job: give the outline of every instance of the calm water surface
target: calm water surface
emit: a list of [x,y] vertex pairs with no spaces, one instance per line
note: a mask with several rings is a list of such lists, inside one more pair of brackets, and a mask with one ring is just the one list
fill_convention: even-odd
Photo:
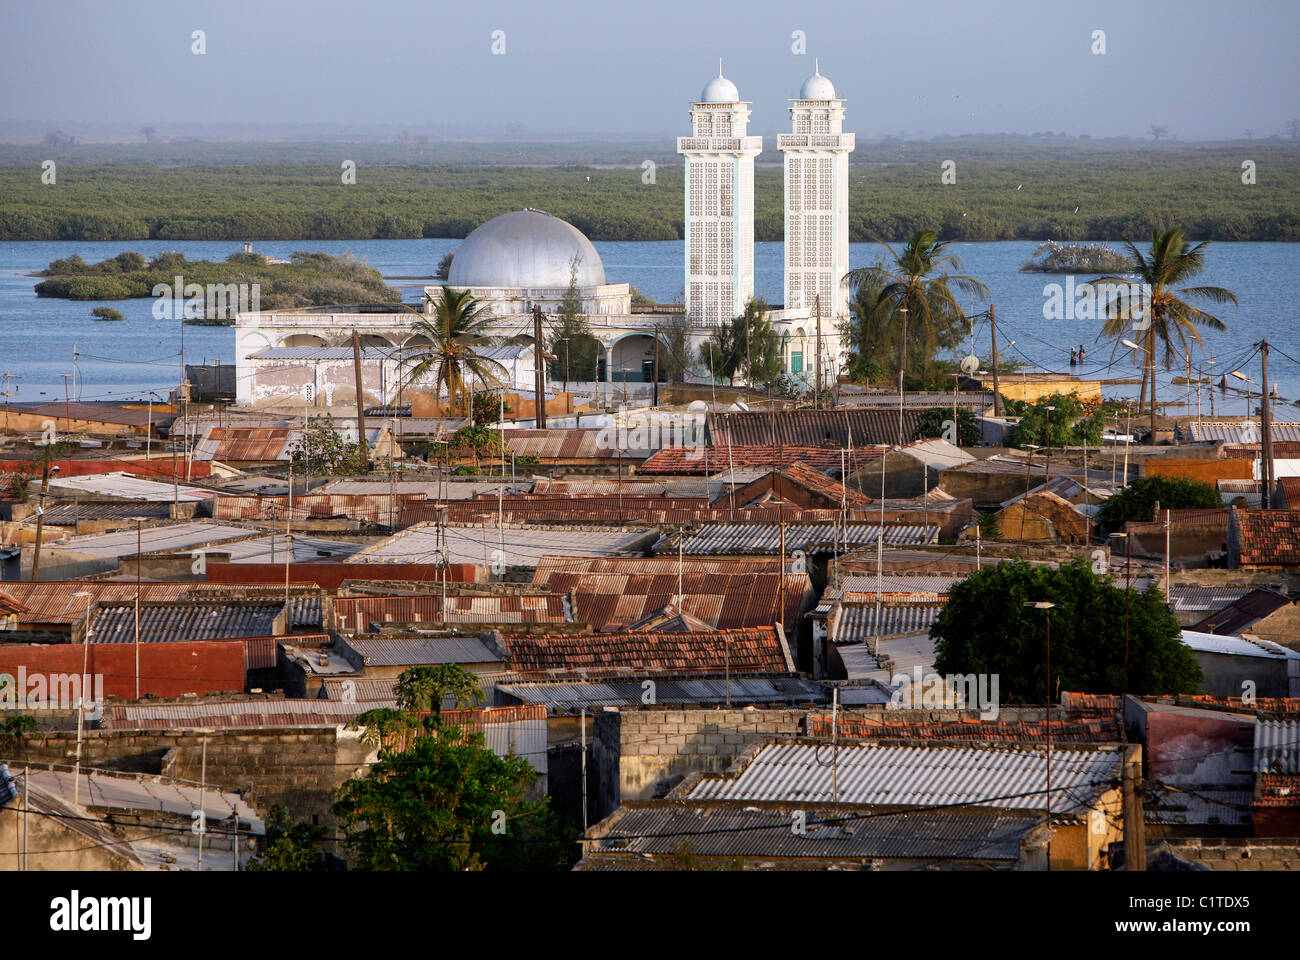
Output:
[[[93,263],[129,249],[150,257],[165,250],[180,250],[191,259],[223,259],[240,246],[228,241],[116,241],[108,242],[11,242],[0,245],[0,370],[22,378],[12,382],[16,400],[60,399],[76,353],[76,393],[82,400],[143,398],[150,389],[163,392],[179,379],[182,330],[178,322],[158,322],[151,316],[152,301],[76,302],[35,297],[33,272],[74,253]],[[1236,292],[1241,306],[1220,308],[1227,332],[1205,334],[1206,356],[1216,359],[1215,374],[1238,368],[1259,381],[1259,357],[1243,362],[1263,336],[1274,346],[1269,373],[1288,403],[1300,397],[1300,243],[1225,243],[1211,245],[1207,269],[1196,284],[1224,286]],[[1074,372],[1102,378],[1125,376],[1133,372],[1127,361],[1111,364],[1111,343],[1095,341],[1101,325],[1096,321],[1043,319],[1043,285],[1065,278],[1019,272],[1037,244],[1032,242],[955,243],[965,271],[988,285],[997,308],[1000,348],[1037,369],[1068,371],[1070,346],[1087,345],[1087,362]],[[296,250],[355,253],[387,276],[429,276],[443,253],[456,247],[458,240],[259,241],[257,252],[284,258]],[[681,242],[597,242],[610,282],[627,282],[665,303],[681,296],[683,263]],[[184,327],[184,353],[187,362],[234,361],[234,333],[231,327]],[[757,243],[755,257],[758,293],[772,302],[782,301],[782,243]],[[1245,413],[1245,398],[1216,393],[1217,412]],[[872,244],[852,244],[850,261],[856,266],[873,260],[880,248]],[[95,322],[89,311],[107,304],[127,315],[123,322]],[[975,351],[984,355],[989,349],[989,325],[982,323],[975,328]],[[1162,396],[1183,396],[1186,387],[1168,387],[1169,375],[1161,372]],[[408,300],[419,299],[420,281],[393,281],[406,290]],[[1280,419],[1300,419],[1300,409],[1279,409]],[[1114,388],[1110,393],[1133,392],[1134,388]]]

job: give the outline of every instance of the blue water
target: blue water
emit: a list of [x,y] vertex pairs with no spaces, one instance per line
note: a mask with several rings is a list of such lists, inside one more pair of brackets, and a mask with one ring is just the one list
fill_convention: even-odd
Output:
[[[117,241],[109,242],[13,242],[0,245],[0,371],[22,377],[11,384],[15,400],[62,399],[76,352],[76,393],[81,400],[143,398],[150,389],[163,393],[180,378],[181,324],[154,320],[151,299],[108,302],[127,316],[123,322],[96,322],[89,311],[102,304],[37,298],[32,290],[38,279],[25,275],[57,258],[78,254],[93,263],[130,248],[148,256],[176,248],[192,259],[223,259],[240,246],[228,241]],[[1261,378],[1258,355],[1245,362],[1262,336],[1273,346],[1269,375],[1288,402],[1300,398],[1300,243],[1212,243],[1207,268],[1196,284],[1224,286],[1236,292],[1241,306],[1216,308],[1228,331],[1205,334],[1205,356],[1215,359],[1214,376],[1238,368],[1257,381]],[[967,272],[988,285],[997,309],[1000,349],[1039,369],[1069,371],[1069,348],[1086,344],[1087,362],[1072,372],[1100,378],[1133,375],[1126,357],[1112,363],[1110,342],[1096,342],[1101,323],[1087,320],[1045,320],[1043,286],[1065,278],[1019,272],[1037,244],[1031,242],[956,243],[953,248]],[[429,276],[445,250],[454,250],[459,240],[423,239],[346,241],[258,241],[256,251],[281,258],[301,249],[334,253],[353,252],[388,276]],[[609,281],[631,283],[650,296],[666,303],[682,296],[682,244],[678,242],[597,242]],[[183,331],[185,362],[235,361],[233,328],[188,326]],[[782,243],[757,243],[755,261],[758,293],[773,303],[782,302]],[[1216,393],[1217,413],[1245,413],[1244,397]],[[851,244],[851,263],[856,266],[873,260],[880,249],[872,244]],[[1162,398],[1183,397],[1187,388],[1167,384],[1181,369],[1160,374]],[[975,352],[989,351],[989,324],[980,322],[975,329]],[[393,281],[414,301],[422,284],[417,281]],[[1300,418],[1300,410],[1278,410],[1279,418]],[[1121,395],[1136,388],[1117,388],[1108,392]],[[1208,393],[1203,395],[1203,409],[1209,413]]]

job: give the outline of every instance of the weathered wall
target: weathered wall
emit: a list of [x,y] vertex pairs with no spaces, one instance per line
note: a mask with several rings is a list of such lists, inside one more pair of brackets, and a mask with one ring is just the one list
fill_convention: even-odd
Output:
[[1229,655],[1193,651],[1192,655],[1203,671],[1202,692],[1218,696],[1241,696],[1246,689],[1243,684],[1248,681],[1255,684],[1254,693],[1260,697],[1287,697],[1292,695],[1287,674],[1287,662],[1283,660]]
[[1300,870],[1300,840],[1287,838],[1170,838],[1163,841],[1180,858],[1201,863],[1216,871],[1267,871]]
[[20,786],[18,798],[0,811],[0,871],[23,870],[23,824],[26,819],[26,869],[45,871],[117,871],[142,869],[139,864],[102,845],[89,841],[85,835],[71,828],[66,822],[55,817],[40,815],[34,801],[31,815],[24,816],[24,802]]

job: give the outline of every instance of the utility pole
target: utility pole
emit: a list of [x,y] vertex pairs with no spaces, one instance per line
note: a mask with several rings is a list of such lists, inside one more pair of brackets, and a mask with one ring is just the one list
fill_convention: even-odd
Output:
[[1271,509],[1271,496],[1274,480],[1274,469],[1271,436],[1271,401],[1268,372],[1269,343],[1266,338],[1260,341],[1262,372],[1261,423],[1262,446],[1261,451],[1263,461],[1261,475],[1263,481],[1262,508],[1266,510]]
[[362,469],[367,469],[369,461],[366,448],[367,447],[364,412],[360,338],[357,330],[353,328],[352,337],[356,399],[357,428],[360,460]]
[[660,335],[658,326],[655,327],[653,378],[652,392],[653,394],[653,401],[652,405],[657,408],[659,405],[659,357]]
[[988,312],[991,324],[992,338],[992,365],[994,400],[994,415],[1000,418],[1003,414],[1003,408],[999,380],[999,366],[996,333],[995,307],[991,305]]
[[5,372],[7,373],[0,373],[0,377],[4,382],[4,387],[3,394],[5,401],[5,429],[7,433],[9,427],[10,397],[18,391],[9,389],[9,381],[14,380],[22,379],[21,376]]
[[822,326],[821,319],[820,294],[815,297],[816,333],[816,377],[815,408],[820,408],[820,399],[822,392]]
[[1123,835],[1125,855],[1125,870],[1129,872],[1146,872],[1146,861],[1144,813],[1141,793],[1140,762],[1137,755],[1140,747],[1136,745],[1126,745],[1122,762]]
[[43,458],[42,485],[38,503],[38,511],[33,560],[32,577],[33,582],[38,580],[43,528],[44,504],[47,492],[50,469],[50,454],[51,448],[47,442]]
[[545,392],[545,373],[544,350],[542,340],[542,312],[539,304],[533,303],[533,314],[535,349],[535,427],[539,429],[546,429]]

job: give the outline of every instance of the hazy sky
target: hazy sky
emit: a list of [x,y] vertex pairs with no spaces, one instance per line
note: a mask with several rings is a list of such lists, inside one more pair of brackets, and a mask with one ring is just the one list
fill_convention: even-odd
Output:
[[[1293,0],[1103,0],[1087,3],[1040,0],[802,3],[780,0],[490,2],[264,0],[75,2],[0,0],[0,120],[49,127],[91,123],[167,124],[335,124],[342,128],[382,125],[498,129],[513,123],[537,135],[599,130],[657,135],[685,132],[689,104],[716,70],[716,57],[753,107],[752,131],[767,134],[787,127],[786,103],[813,69],[814,54],[848,105],[849,127],[861,135],[1036,131],[1143,136],[1155,121],[1181,139],[1269,136],[1300,113],[1300,5]],[[206,31],[206,55],[193,55],[191,32]],[[1091,34],[1105,30],[1107,54],[1093,55]],[[506,55],[490,53],[494,30],[505,31]],[[806,33],[807,55],[792,54],[794,30]]]

